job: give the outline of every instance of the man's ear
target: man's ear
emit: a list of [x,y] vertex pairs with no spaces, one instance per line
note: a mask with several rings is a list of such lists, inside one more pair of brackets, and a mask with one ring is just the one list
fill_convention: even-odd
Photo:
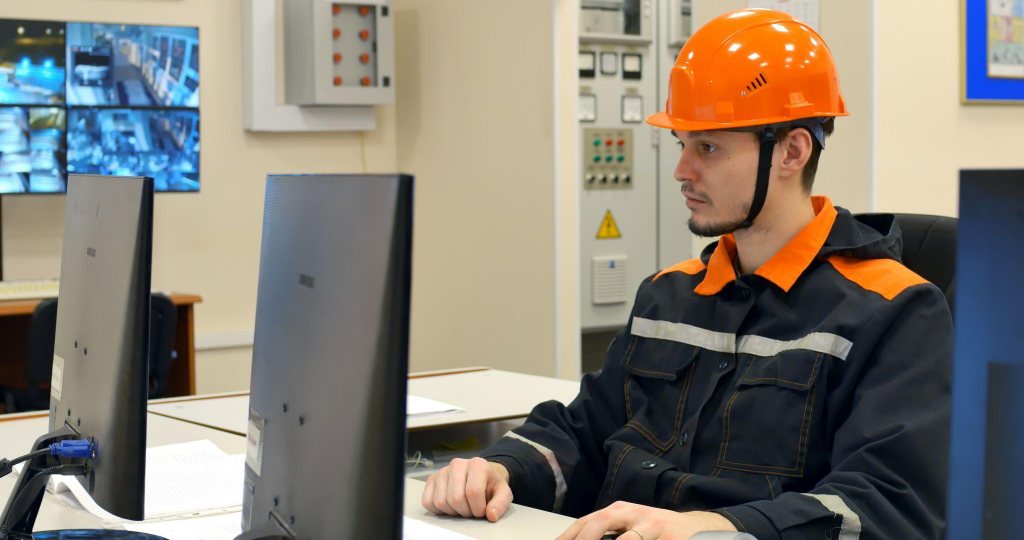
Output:
[[789,131],[778,144],[781,152],[781,158],[779,163],[780,177],[789,177],[795,175],[799,176],[805,166],[809,160],[813,149],[813,138],[807,129],[797,128]]

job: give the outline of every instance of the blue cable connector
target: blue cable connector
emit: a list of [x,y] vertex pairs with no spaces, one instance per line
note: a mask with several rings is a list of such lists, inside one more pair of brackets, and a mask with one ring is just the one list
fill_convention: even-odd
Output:
[[49,445],[50,455],[68,458],[89,458],[93,457],[93,443],[88,440],[65,440]]

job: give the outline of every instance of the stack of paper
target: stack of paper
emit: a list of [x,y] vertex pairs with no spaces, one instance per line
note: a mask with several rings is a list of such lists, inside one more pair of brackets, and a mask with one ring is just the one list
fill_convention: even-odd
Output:
[[407,416],[420,416],[460,412],[464,410],[453,405],[430,399],[411,395],[407,395]]
[[[244,480],[244,454],[228,455],[208,439],[184,443],[148,448],[146,458],[145,519],[149,520],[176,517],[191,517],[212,513],[219,513],[241,509]],[[97,505],[78,481],[71,477],[53,476],[51,488],[56,492],[66,491],[83,508],[108,523],[119,523],[127,521],[105,511]]]

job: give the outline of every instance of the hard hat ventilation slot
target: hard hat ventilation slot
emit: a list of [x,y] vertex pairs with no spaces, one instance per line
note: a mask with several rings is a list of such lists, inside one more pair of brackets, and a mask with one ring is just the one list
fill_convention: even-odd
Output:
[[758,90],[767,84],[767,79],[763,74],[759,74],[751,83],[746,86],[746,91],[744,95],[752,93]]

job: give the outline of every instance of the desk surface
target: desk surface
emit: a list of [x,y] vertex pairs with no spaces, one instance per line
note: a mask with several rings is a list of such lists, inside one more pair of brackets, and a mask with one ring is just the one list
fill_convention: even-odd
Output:
[[[444,402],[463,408],[463,412],[408,418],[407,428],[411,431],[448,427],[526,417],[537,403],[554,399],[566,404],[576,397],[579,390],[579,382],[489,369],[481,369],[471,371],[426,373],[410,375],[408,394]],[[154,400],[149,407],[149,412],[170,418],[182,420],[244,436],[247,428],[248,412],[248,392],[205,396]]]
[[563,532],[575,521],[571,518],[514,504],[503,517],[495,523],[491,523],[484,519],[468,519],[434,515],[424,509],[420,503],[424,482],[406,478],[404,500],[404,516],[481,540],[513,540],[544,538],[554,538]]

